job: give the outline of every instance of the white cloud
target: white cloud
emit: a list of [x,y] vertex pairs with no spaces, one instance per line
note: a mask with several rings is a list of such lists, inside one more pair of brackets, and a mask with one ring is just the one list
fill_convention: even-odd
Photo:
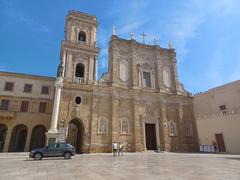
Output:
[[166,26],[165,31],[168,32],[171,39],[174,43],[176,47],[178,54],[181,58],[180,59],[180,63],[183,59],[183,56],[188,53],[187,43],[190,39],[195,37],[197,35],[197,31],[199,27],[203,22],[204,24],[204,18],[200,16],[190,16],[189,14],[187,15],[180,15],[173,18],[171,20]]
[[24,13],[18,10],[14,5],[12,1],[5,1],[5,0],[1,2],[0,5],[2,5],[3,12],[8,16],[17,20],[24,24],[28,27],[32,29],[33,31],[45,33],[50,33],[53,31],[50,28],[43,24],[39,22],[35,19],[26,15],[24,15]]
[[127,22],[126,24],[122,25],[122,28],[118,29],[117,33],[122,34],[128,34],[134,31],[139,30],[139,28],[145,24],[146,22],[146,20],[144,21],[135,20],[131,22]]

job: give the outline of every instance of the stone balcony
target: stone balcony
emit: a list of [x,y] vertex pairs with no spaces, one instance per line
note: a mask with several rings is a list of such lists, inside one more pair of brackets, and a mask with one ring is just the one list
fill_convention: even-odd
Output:
[[76,77],[73,79],[73,83],[81,84],[85,84],[85,79],[81,77]]
[[13,119],[15,114],[16,113],[12,111],[0,110],[0,120],[5,120],[3,119],[9,120]]

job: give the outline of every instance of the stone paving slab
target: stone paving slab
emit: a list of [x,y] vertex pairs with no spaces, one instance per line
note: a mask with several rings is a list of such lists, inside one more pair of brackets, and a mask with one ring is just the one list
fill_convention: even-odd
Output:
[[125,153],[123,157],[114,157],[110,154],[89,154],[77,155],[69,160],[65,160],[62,158],[50,158],[39,161],[35,161],[28,158],[28,153],[0,153],[0,180],[80,180],[126,180],[130,179],[145,180],[151,179],[168,180],[240,180],[240,155],[212,154],[200,154],[168,153],[153,153]]

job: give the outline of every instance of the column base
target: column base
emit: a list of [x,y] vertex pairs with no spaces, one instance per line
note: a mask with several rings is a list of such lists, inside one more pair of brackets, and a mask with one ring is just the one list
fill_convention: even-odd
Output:
[[49,129],[47,133],[45,134],[58,134],[58,129]]
[[51,129],[46,133],[45,134],[47,137],[47,145],[53,143],[59,142],[64,143],[66,140],[65,134],[66,132],[66,128],[59,128],[59,130],[57,129]]
[[47,137],[47,141],[46,145],[58,142],[58,139],[59,135],[58,131],[47,131],[49,132],[45,133]]

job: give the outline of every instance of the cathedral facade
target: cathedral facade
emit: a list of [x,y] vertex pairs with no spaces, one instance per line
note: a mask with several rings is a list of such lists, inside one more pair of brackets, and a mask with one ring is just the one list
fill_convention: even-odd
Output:
[[[62,140],[70,143],[75,146],[78,153],[105,152],[112,152],[112,142],[114,141],[123,143],[125,151],[130,152],[140,152],[148,150],[157,150],[183,152],[187,152],[198,151],[198,135],[193,110],[192,95],[184,90],[183,85],[179,82],[176,63],[176,53],[172,46],[168,48],[163,48],[158,45],[149,45],[138,42],[132,38],[129,40],[119,38],[117,35],[113,34],[109,43],[108,72],[103,74],[99,81],[97,78],[98,70],[98,57],[99,49],[97,46],[97,32],[98,24],[97,17],[75,11],[70,11],[66,18],[65,33],[65,37],[61,45],[61,58],[57,74],[63,78],[61,88],[61,94],[59,100],[58,112],[57,121],[57,126],[63,135]],[[22,141],[21,133],[14,135],[13,127],[18,125],[15,120],[12,126],[9,121],[14,121],[18,112],[11,114],[11,120],[6,120],[7,115],[2,108],[0,115],[0,127],[4,125],[8,129],[12,129],[10,132],[5,130],[5,137],[1,138],[4,145],[2,148],[6,151],[10,150],[8,146],[13,146],[11,140],[15,142],[16,150],[18,142],[14,137]],[[46,129],[51,129],[51,119],[49,115],[44,117],[49,120],[33,119],[34,122],[42,123]],[[26,144],[24,149],[26,152],[35,141],[32,139],[33,135],[26,135],[24,144]],[[54,116],[51,110],[55,108],[54,95],[49,98],[49,111],[50,115]],[[53,78],[44,80],[50,83],[50,89],[54,89]],[[0,100],[7,99],[6,95],[1,93]],[[24,123],[28,124],[27,121],[22,122],[18,120],[20,124]],[[34,127],[32,129],[30,134],[34,134]],[[24,112],[26,116],[31,114]],[[1,128],[0,133],[4,132]],[[4,84],[3,79],[0,80]]]

